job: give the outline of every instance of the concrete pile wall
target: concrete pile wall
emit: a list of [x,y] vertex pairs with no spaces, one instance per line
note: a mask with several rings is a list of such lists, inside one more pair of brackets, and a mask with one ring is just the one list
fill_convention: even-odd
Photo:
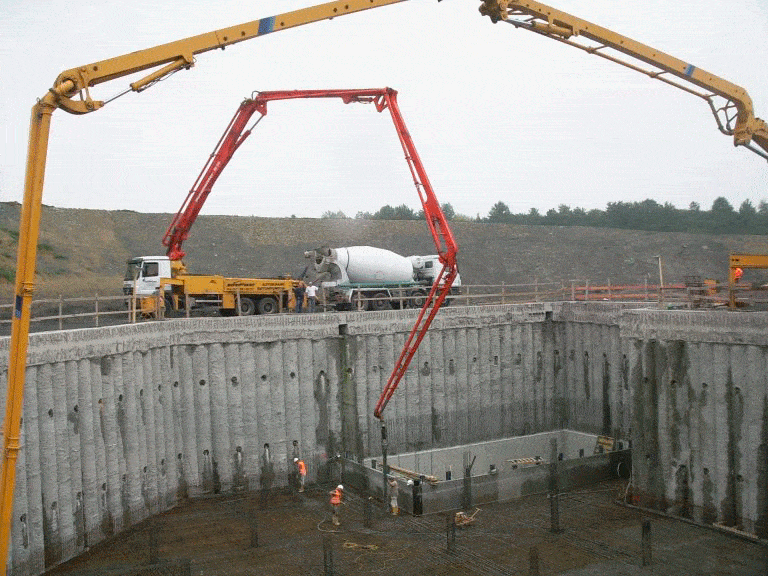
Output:
[[[608,306],[573,313],[552,305],[524,306],[494,306],[445,310],[423,341],[407,373],[385,411],[390,452],[420,450],[566,428],[592,433],[620,435],[630,427],[629,390],[622,372],[623,361],[618,332],[619,306]],[[395,332],[377,333],[377,325],[349,324],[349,356],[355,360],[349,371],[355,385],[346,400],[347,413],[344,446],[356,454],[377,454],[381,452],[380,424],[369,416],[388,377],[410,327],[410,319]]]
[[[295,439],[312,481],[326,479],[335,453],[357,459],[380,454],[380,426],[371,413],[415,318],[413,310],[388,312],[241,318],[208,318],[33,335],[30,340],[22,435],[13,518],[11,559],[15,574],[36,574],[188,496],[287,484]],[[440,312],[386,412],[390,454],[566,428],[627,439],[632,427],[644,452],[654,446],[661,464],[635,467],[636,494],[654,497],[657,507],[674,500],[681,462],[696,441],[700,455],[686,466],[693,505],[708,489],[696,466],[709,468],[716,519],[727,521],[733,493],[744,498],[733,514],[754,520],[767,503],[756,489],[738,488],[765,476],[767,468],[750,452],[755,432],[767,419],[754,411],[765,404],[765,347],[761,344],[668,344],[644,324],[655,312],[627,312],[617,305],[582,306],[540,304],[446,309]],[[708,382],[707,405],[712,415],[698,419],[691,395],[658,392],[675,362],[649,361],[682,346],[691,382]],[[5,387],[8,338],[0,340],[0,386]],[[718,321],[715,315],[701,331],[682,329],[679,340],[707,333]],[[716,370],[711,378],[692,377],[706,370]],[[742,384],[727,384],[728,369]],[[673,342],[677,324],[666,326]]]
[[[313,478],[338,433],[340,412],[335,402],[339,367],[338,322],[305,318],[205,319],[31,335],[22,426],[22,448],[17,468],[11,555],[14,574],[37,574],[149,516],[174,506],[181,498],[219,491],[258,489],[262,480],[275,485],[286,484],[287,459],[293,454],[292,440],[297,440]],[[271,463],[264,463],[264,443],[270,443]],[[7,358],[7,339],[1,355]],[[8,374],[4,365],[3,387]]]
[[706,523],[717,523],[751,532],[765,539],[768,534],[768,313],[749,313],[670,311],[625,312],[621,317],[620,329],[628,362],[630,385],[634,395],[632,404],[633,490],[637,503]]

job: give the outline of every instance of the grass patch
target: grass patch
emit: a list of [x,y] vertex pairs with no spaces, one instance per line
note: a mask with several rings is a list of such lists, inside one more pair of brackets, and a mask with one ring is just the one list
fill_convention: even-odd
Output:
[[102,296],[117,296],[122,294],[122,275],[111,276],[107,275],[94,275],[74,276],[58,274],[38,278],[35,298],[54,298],[61,295],[65,298],[70,297],[84,297],[98,294]]
[[0,266],[0,279],[9,282],[14,282],[16,273],[15,269],[3,266]]
[[19,234],[20,233],[16,230],[7,229],[3,228],[4,229],[0,229],[1,230],[5,232],[14,239],[14,241],[18,242]]

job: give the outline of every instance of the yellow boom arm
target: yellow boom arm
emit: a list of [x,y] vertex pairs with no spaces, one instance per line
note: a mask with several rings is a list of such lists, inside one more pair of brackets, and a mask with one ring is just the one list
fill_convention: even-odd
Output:
[[[721,132],[733,137],[734,146],[744,146],[768,160],[768,123],[754,116],[752,101],[745,89],[715,75],[646,45],[602,27],[535,1],[483,0],[479,11],[494,22],[503,21],[513,25],[548,37],[617,63],[688,92],[708,102]],[[651,69],[643,67],[642,63],[652,65]]]
[[273,32],[361,11],[398,3],[405,0],[345,0],[330,2],[222,29],[68,70],[60,74],[52,87],[32,108],[23,204],[20,218],[14,307],[9,357],[6,411],[3,430],[4,446],[0,488],[0,576],[6,574],[17,456],[20,448],[20,427],[32,298],[35,282],[35,266],[42,201],[42,195],[51,117],[54,110],[60,108],[74,114],[84,114],[101,108],[106,102],[91,99],[90,88],[101,83],[146,70],[157,68],[144,78],[130,84],[123,94],[132,91],[140,92],[159,80],[179,70],[191,67],[197,54],[230,45]]
[[[225,28],[68,70],[61,73],[54,84],[56,106],[75,114],[88,113],[103,106],[104,102],[91,100],[89,88],[101,83],[145,70],[162,66],[141,80],[131,83],[129,90],[140,92],[163,78],[181,69],[186,69],[194,65],[194,55],[216,49],[223,49],[227,46],[273,32],[382,6],[398,3],[405,0],[346,0],[326,3]],[[70,98],[77,94],[81,97],[78,101]]]

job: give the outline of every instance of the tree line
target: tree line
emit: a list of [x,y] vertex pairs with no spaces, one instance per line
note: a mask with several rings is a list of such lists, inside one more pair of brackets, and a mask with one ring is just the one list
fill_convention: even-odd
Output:
[[[447,220],[531,225],[600,227],[667,232],[677,232],[763,235],[768,234],[768,201],[762,199],[756,208],[750,200],[745,200],[737,211],[725,197],[717,197],[709,210],[702,209],[699,203],[691,202],[687,209],[680,209],[668,202],[662,204],[650,199],[637,202],[609,202],[604,210],[596,209],[572,208],[563,204],[542,214],[536,208],[532,208],[526,213],[513,213],[507,204],[501,201],[494,204],[486,216],[477,215],[472,217],[456,213],[450,203],[440,205]],[[386,205],[375,212],[357,212],[355,219],[388,220],[420,220],[424,218],[423,210],[416,211],[404,204],[396,207]],[[342,212],[326,211],[321,217],[339,219],[350,218]]]

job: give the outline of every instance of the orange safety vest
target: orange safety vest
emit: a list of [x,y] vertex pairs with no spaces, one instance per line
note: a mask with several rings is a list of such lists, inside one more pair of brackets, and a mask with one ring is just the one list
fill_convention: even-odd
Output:
[[305,464],[303,460],[299,460],[297,463],[298,470],[300,475],[302,476],[306,476],[307,472]]
[[340,505],[341,503],[342,493],[340,490],[336,489],[332,492],[330,503],[333,505]]

